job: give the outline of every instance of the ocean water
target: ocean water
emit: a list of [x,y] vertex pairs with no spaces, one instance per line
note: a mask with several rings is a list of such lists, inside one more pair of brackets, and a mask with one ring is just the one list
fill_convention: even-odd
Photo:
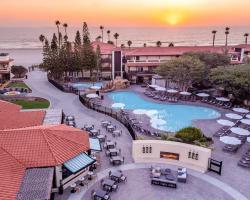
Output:
[[[113,34],[116,32],[120,34],[118,42],[120,44],[124,43],[125,45],[129,39],[133,42],[132,46],[142,46],[145,42],[149,45],[154,46],[157,41],[161,41],[165,45],[170,42],[173,42],[177,45],[208,45],[212,43],[212,37],[211,30],[218,30],[216,41],[217,44],[224,44],[225,40],[224,27],[185,27],[180,28],[110,28],[111,32],[111,39],[113,39]],[[36,48],[41,48],[41,44],[38,38],[41,33],[51,38],[52,34],[57,31],[56,27],[46,28],[6,28],[0,27],[0,49],[20,49],[27,48],[25,49]],[[248,27],[232,27],[230,31],[229,40],[229,44],[238,44],[244,42],[244,33],[250,32],[250,26]],[[81,31],[81,27],[69,27],[68,30],[69,39],[73,40],[75,35],[76,29]],[[93,40],[99,35],[102,34],[98,28],[90,28],[90,33]],[[104,40],[108,40],[107,39],[106,29],[105,28]]]
[[[217,30],[216,41],[216,45],[223,45],[225,41],[224,27],[191,27],[171,28],[167,28],[105,28],[104,41],[107,41],[107,35],[106,33],[107,29],[111,30],[111,40],[114,40],[113,35],[115,32],[119,33],[118,45],[123,44],[127,44],[128,39],[132,41],[132,46],[142,46],[145,42],[149,46],[155,46],[157,41],[161,41],[163,46],[167,46],[169,42],[174,42],[176,46],[187,45],[212,45],[212,37],[211,30]],[[15,60],[16,64],[30,65],[40,63],[42,58],[41,53],[41,43],[38,38],[41,33],[51,39],[53,33],[57,31],[56,27],[42,28],[10,28],[0,27],[0,52],[9,52]],[[229,44],[237,44],[244,43],[244,33],[250,32],[250,26],[248,27],[231,27],[229,38]],[[69,27],[68,30],[69,41],[74,41],[75,31],[80,30],[81,32],[81,27]],[[94,40],[99,35],[101,35],[99,28],[90,28],[91,39]]]

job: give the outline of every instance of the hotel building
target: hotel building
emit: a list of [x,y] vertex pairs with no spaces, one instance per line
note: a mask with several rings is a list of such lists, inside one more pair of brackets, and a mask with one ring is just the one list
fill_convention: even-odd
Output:
[[11,67],[13,64],[13,59],[10,58],[9,54],[5,53],[0,53],[0,83],[1,83],[7,80],[10,80],[11,68]]

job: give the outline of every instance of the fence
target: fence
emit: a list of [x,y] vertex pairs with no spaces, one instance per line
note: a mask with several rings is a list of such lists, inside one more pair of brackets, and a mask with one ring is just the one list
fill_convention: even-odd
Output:
[[137,135],[132,126],[125,116],[120,112],[107,107],[103,106],[100,105],[90,101],[89,99],[84,96],[79,95],[79,99],[82,104],[88,108],[104,114],[109,116],[115,119],[121,123],[126,127],[130,134],[134,141],[135,140],[137,139]]

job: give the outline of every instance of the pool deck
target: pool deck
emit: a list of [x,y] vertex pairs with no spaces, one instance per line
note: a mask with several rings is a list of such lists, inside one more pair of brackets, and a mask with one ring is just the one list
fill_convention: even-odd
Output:
[[[201,174],[193,175],[190,176],[190,182],[182,185],[177,190],[173,190],[155,186],[151,186],[148,182],[149,178],[149,170],[137,168],[133,161],[131,153],[132,149],[132,140],[128,132],[125,127],[115,120],[109,117],[86,108],[80,103],[77,95],[61,92],[48,82],[44,72],[37,71],[29,72],[29,78],[25,81],[33,91],[31,95],[45,98],[50,100],[51,104],[51,108],[62,108],[67,115],[74,115],[76,118],[77,127],[83,127],[84,124],[94,124],[96,127],[101,129],[100,125],[101,120],[110,120],[113,124],[117,125],[119,129],[123,131],[122,137],[115,139],[102,129],[103,133],[108,135],[110,139],[117,141],[119,147],[122,151],[122,155],[125,156],[125,165],[121,166],[124,172],[128,177],[128,181],[125,185],[120,185],[120,190],[116,193],[112,194],[111,198],[120,200],[127,199],[135,200],[140,199],[144,199],[148,200],[155,199],[155,200],[164,199],[169,196],[169,199],[193,199],[197,200],[208,199],[216,199],[226,200],[235,199],[240,200],[245,198],[232,198],[228,193],[237,191],[248,199],[250,199],[250,170],[239,167],[237,163],[244,151],[248,148],[250,148],[250,143],[246,143],[236,154],[229,154],[222,151],[223,144],[217,140],[219,139],[214,137],[213,154],[213,158],[223,161],[223,168],[221,176],[211,172],[207,172],[204,176],[208,179],[211,179],[215,185],[208,183]],[[100,188],[100,183],[98,182],[88,188],[84,187],[81,193],[71,194],[68,188],[63,195],[56,195],[55,199],[65,200],[67,199],[71,200],[90,199],[89,192],[93,189]],[[201,120],[194,123],[197,127],[201,128],[207,136],[210,136],[221,127],[215,120]],[[106,175],[108,170],[112,167],[109,163],[103,151],[101,154],[101,165],[97,172],[101,175]],[[229,111],[201,103],[191,103],[185,102],[185,104],[196,105],[200,105],[219,110],[223,115]],[[144,88],[132,85],[129,91],[135,91],[141,93],[142,98],[148,98],[143,94]],[[105,104],[111,103],[106,97],[105,99]],[[230,190],[231,186],[234,190]],[[155,102],[162,103],[162,102],[155,101]]]

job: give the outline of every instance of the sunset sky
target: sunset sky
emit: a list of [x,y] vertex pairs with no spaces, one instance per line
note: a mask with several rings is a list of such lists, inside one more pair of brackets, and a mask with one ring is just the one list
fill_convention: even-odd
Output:
[[249,25],[250,19],[249,9],[250,7],[250,0],[163,0],[127,0],[123,1],[117,0],[1,0],[0,13],[0,27],[9,26],[51,26],[56,19],[68,23],[73,26],[76,26],[83,21],[87,21],[92,26],[98,26],[101,24],[105,26],[123,27],[130,26],[150,27],[179,26],[222,26]]

